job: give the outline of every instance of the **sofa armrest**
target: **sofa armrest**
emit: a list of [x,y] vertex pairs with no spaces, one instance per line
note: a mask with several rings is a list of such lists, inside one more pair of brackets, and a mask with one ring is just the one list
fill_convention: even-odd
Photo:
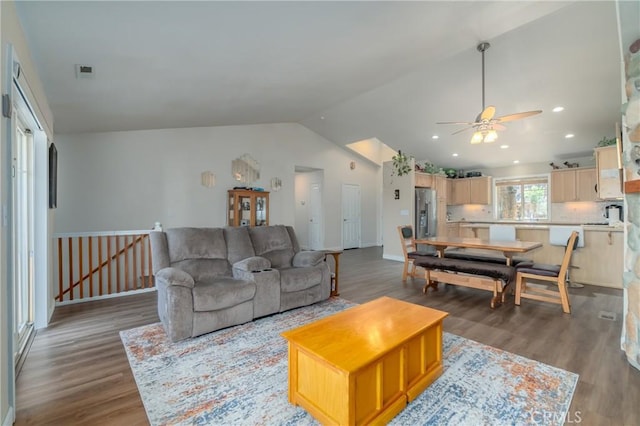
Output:
[[189,288],[193,288],[195,284],[193,277],[185,271],[175,268],[171,267],[167,267],[162,269],[155,274],[155,279],[165,283],[167,285],[172,285],[184,287]]
[[320,251],[300,251],[294,255],[292,262],[294,267],[304,267],[313,266],[317,265],[325,259],[325,253]]
[[244,271],[260,271],[271,267],[270,261],[263,257],[255,256],[244,259],[233,264],[233,269],[238,269]]

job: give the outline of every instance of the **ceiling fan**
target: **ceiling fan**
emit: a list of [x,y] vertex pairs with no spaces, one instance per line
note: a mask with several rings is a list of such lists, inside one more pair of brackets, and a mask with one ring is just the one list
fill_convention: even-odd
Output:
[[435,124],[460,124],[470,126],[452,133],[454,135],[470,129],[475,129],[475,130],[470,142],[474,144],[483,142],[488,143],[493,142],[498,138],[497,131],[507,129],[500,123],[517,120],[541,113],[543,110],[538,110],[516,113],[498,117],[495,117],[496,108],[491,105],[485,107],[485,72],[484,53],[491,45],[487,42],[478,43],[477,49],[482,55],[482,110],[478,115],[474,122],[438,122]]

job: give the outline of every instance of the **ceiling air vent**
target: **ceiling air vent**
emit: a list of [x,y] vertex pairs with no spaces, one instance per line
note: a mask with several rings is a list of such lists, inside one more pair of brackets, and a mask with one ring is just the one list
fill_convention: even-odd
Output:
[[95,74],[94,69],[94,67],[87,65],[76,64],[75,66],[76,74],[76,78],[93,78]]

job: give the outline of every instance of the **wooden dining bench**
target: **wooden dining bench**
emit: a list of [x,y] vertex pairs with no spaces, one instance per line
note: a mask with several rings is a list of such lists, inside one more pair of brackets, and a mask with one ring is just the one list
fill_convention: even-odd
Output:
[[415,261],[416,265],[425,269],[425,277],[426,283],[423,289],[425,294],[430,286],[437,290],[437,283],[440,282],[485,290],[493,292],[493,297],[490,304],[492,309],[504,302],[506,288],[513,280],[515,276],[515,267],[504,264],[458,259],[431,257],[433,258],[424,257]]

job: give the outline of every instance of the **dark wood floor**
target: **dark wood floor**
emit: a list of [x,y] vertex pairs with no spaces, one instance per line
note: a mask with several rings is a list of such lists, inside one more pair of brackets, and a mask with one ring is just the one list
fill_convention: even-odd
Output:
[[[513,305],[513,296],[508,297],[505,305],[493,310],[489,308],[490,292],[442,285],[439,291],[423,295],[422,290],[423,281],[419,279],[400,282],[402,263],[382,259],[380,247],[345,251],[341,258],[340,296],[353,302],[362,303],[385,295],[450,312],[443,325],[446,331],[580,374],[580,378],[569,413],[568,422],[586,425],[640,425],[640,372],[629,365],[620,349],[622,305],[622,291],[591,286],[580,289],[570,289],[573,315],[562,314],[560,306],[525,300],[520,308]],[[17,425],[124,424],[128,425],[147,424],[146,416],[118,332],[136,326],[157,322],[155,292],[56,308],[50,327],[38,332],[17,381]],[[613,312],[617,317],[615,321],[598,318],[600,311]]]

